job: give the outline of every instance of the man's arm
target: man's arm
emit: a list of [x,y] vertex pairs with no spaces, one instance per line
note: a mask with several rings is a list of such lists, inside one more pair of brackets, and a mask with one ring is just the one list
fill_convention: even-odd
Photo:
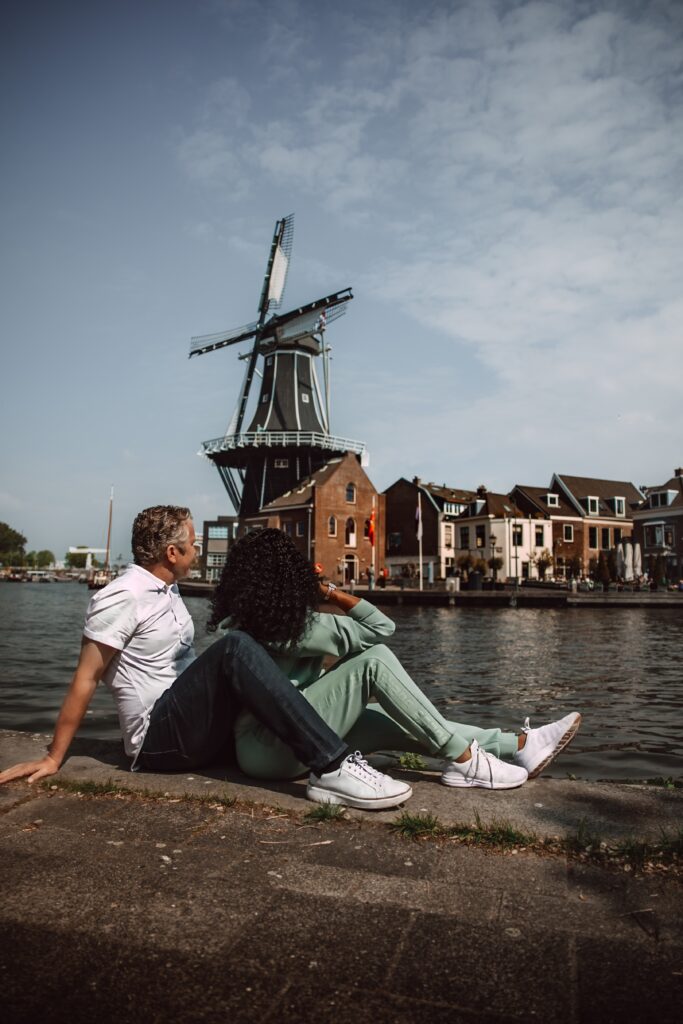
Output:
[[40,760],[18,764],[0,773],[0,784],[28,776],[29,783],[57,773],[66,755],[71,742],[81,723],[94,693],[97,684],[112,658],[117,653],[116,649],[95,641],[83,638],[79,662],[60,710],[52,740],[48,748],[48,753]]

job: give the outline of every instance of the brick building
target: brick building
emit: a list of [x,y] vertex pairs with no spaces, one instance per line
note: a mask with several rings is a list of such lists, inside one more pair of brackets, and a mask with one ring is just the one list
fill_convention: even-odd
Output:
[[419,495],[422,518],[422,535],[423,575],[435,578],[444,577],[454,568],[456,555],[455,520],[476,496],[474,492],[423,482],[417,476],[411,481],[401,477],[384,492],[386,504],[386,564],[391,576],[398,577],[406,568],[418,565],[419,547],[416,531],[416,513]]
[[219,516],[214,520],[203,522],[201,552],[199,558],[202,579],[214,583],[219,579],[226,560],[229,546],[238,536],[238,519],[234,516]]
[[559,488],[552,489],[523,485],[516,485],[511,492],[510,497],[520,509],[523,515],[542,515],[551,522],[551,534],[549,549],[553,556],[553,567],[549,571],[549,575],[562,579],[583,575],[588,572],[588,563],[584,563],[585,553],[585,539],[584,517],[579,514],[575,506]]
[[643,556],[643,569],[652,576],[656,559],[659,555],[665,560],[666,574],[669,580],[676,581],[683,579],[683,468],[677,468],[671,478],[663,484],[645,488],[645,501],[633,514],[634,524],[634,540],[641,544]]
[[[385,533],[384,497],[376,491],[355,454],[350,452],[330,460],[321,468],[252,515],[240,519],[240,532],[267,527],[279,528],[289,535],[308,558],[323,565],[327,578],[339,583],[346,583],[352,578],[357,581],[364,581],[369,567],[374,565],[375,573],[381,568]],[[373,509],[374,513],[374,552],[372,540]]]

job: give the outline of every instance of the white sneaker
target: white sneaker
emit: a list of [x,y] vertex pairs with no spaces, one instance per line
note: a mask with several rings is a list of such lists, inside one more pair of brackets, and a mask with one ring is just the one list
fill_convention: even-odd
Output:
[[475,739],[470,745],[471,756],[470,760],[463,762],[450,761],[441,776],[441,782],[445,785],[453,787],[480,787],[494,789],[509,789],[521,786],[527,779],[527,769],[503,761],[482,749]]
[[526,735],[526,741],[524,747],[516,752],[513,758],[513,763],[526,769],[530,779],[538,776],[541,772],[573,738],[578,730],[581,720],[580,713],[573,712],[557,721],[535,729],[530,728],[529,717],[525,719],[523,731]]
[[322,803],[343,804],[351,807],[369,810],[379,810],[392,807],[405,801],[412,795],[412,788],[405,783],[397,781],[371,767],[358,751],[345,758],[338,770],[317,776],[311,772],[306,794],[311,801]]

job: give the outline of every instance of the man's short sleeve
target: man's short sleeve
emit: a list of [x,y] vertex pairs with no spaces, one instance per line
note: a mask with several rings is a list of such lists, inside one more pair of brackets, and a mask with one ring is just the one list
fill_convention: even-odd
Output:
[[116,585],[115,581],[93,596],[87,609],[83,633],[87,638],[119,650],[123,650],[138,625],[138,597],[125,587]]

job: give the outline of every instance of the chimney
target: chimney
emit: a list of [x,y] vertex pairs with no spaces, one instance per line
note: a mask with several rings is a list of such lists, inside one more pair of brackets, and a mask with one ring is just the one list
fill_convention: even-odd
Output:
[[479,497],[483,498],[485,497],[487,493],[487,489],[485,485],[482,484],[477,487],[477,492],[476,492]]
[[422,483],[421,478],[420,478],[416,476],[413,479],[413,484],[419,487]]
[[674,476],[679,477],[683,477],[683,467],[680,467],[674,470]]

